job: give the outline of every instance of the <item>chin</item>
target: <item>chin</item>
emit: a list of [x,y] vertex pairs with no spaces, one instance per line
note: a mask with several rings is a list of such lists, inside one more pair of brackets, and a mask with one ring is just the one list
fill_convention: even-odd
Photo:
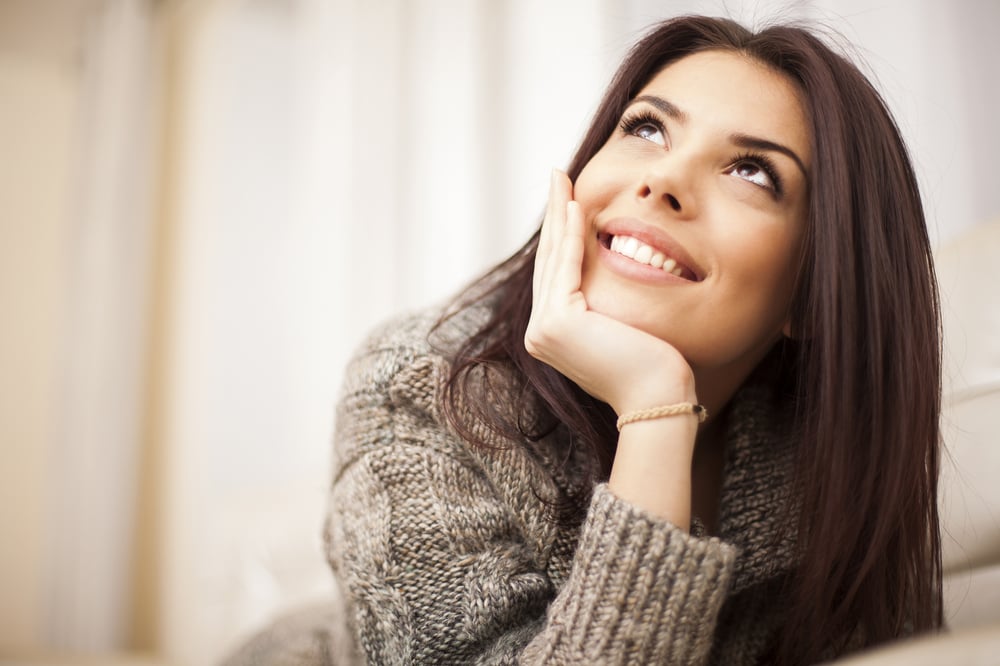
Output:
[[625,293],[620,289],[600,289],[594,284],[590,290],[584,290],[585,298],[591,310],[638,329],[678,347],[678,334],[673,325],[680,319],[668,309],[663,307],[662,301],[653,306],[648,299],[639,294]]

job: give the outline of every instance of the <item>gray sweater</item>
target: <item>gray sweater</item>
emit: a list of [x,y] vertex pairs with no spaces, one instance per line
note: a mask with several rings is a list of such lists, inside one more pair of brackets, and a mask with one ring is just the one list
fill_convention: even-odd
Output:
[[[790,543],[776,539],[786,515],[790,445],[776,437],[765,390],[745,389],[736,396],[728,415],[726,457],[717,537],[691,535],[615,497],[602,482],[595,484],[585,521],[577,528],[554,525],[545,502],[573,483],[575,463],[559,433],[546,438],[534,453],[483,429],[483,437],[496,448],[475,447],[458,437],[441,415],[438,401],[448,365],[440,351],[476,328],[475,314],[466,313],[449,322],[431,346],[427,336],[439,312],[433,311],[390,322],[368,339],[349,365],[336,421],[334,478],[326,530],[328,557],[346,601],[346,628],[360,659],[375,664],[510,663],[597,664],[752,664],[759,658],[782,616],[778,588],[793,559]],[[516,403],[501,391],[496,400]]]

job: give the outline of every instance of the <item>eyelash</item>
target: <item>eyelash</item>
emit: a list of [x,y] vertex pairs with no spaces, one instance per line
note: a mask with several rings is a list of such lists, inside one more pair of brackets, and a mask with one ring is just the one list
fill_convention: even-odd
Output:
[[734,168],[743,163],[749,163],[761,169],[768,177],[772,182],[775,195],[780,196],[783,191],[782,182],[775,165],[774,161],[768,156],[764,154],[755,152],[745,152],[737,156],[732,163],[732,167]]
[[665,129],[660,119],[654,113],[647,109],[643,109],[624,116],[620,122],[620,128],[623,133],[627,135],[634,135],[639,128],[645,125],[652,125],[665,135]]
[[[783,191],[782,182],[774,162],[770,157],[764,154],[755,152],[746,152],[738,155],[731,163],[733,168],[743,163],[750,163],[759,168],[766,174],[773,184],[775,196],[780,196]],[[660,132],[666,136],[666,131],[661,119],[654,113],[646,108],[625,115],[620,122],[620,130],[624,135],[636,136],[636,132],[639,128],[649,125],[654,127]]]

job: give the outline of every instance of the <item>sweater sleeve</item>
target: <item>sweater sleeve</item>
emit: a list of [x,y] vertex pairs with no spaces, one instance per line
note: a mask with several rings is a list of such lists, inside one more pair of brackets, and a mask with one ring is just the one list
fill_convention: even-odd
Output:
[[699,664],[708,658],[716,622],[734,568],[735,548],[718,540],[693,537],[617,498],[602,483],[595,488],[568,575],[558,583],[546,572],[544,546],[515,518],[517,512],[475,455],[443,425],[435,406],[432,376],[439,366],[432,357],[385,342],[371,344],[352,362],[336,422],[337,461],[327,524],[328,557],[348,601],[356,646],[369,663],[529,663],[533,664],[624,663]]
[[710,651],[718,613],[724,601],[734,565],[735,549],[715,538],[695,538],[671,524],[651,517],[632,505],[614,496],[604,483],[596,487],[574,559],[570,577],[549,608],[547,628],[532,641],[525,654],[530,663],[632,663],[703,664]]

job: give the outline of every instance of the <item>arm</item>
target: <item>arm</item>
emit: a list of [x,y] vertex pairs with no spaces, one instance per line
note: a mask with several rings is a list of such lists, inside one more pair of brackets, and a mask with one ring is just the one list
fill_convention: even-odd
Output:
[[[511,501],[514,496],[532,498],[532,487],[545,477],[518,449],[496,454],[505,457],[494,471],[441,424],[430,388],[440,383],[441,363],[423,352],[401,349],[394,340],[375,342],[353,362],[337,422],[338,469],[334,483],[328,527],[329,557],[352,607],[358,646],[371,663],[697,663],[705,659],[733,566],[733,549],[714,539],[697,539],[598,486],[580,534],[561,534],[550,523],[525,517],[541,508]],[[561,543],[569,541],[576,549],[563,567],[554,565]]]

